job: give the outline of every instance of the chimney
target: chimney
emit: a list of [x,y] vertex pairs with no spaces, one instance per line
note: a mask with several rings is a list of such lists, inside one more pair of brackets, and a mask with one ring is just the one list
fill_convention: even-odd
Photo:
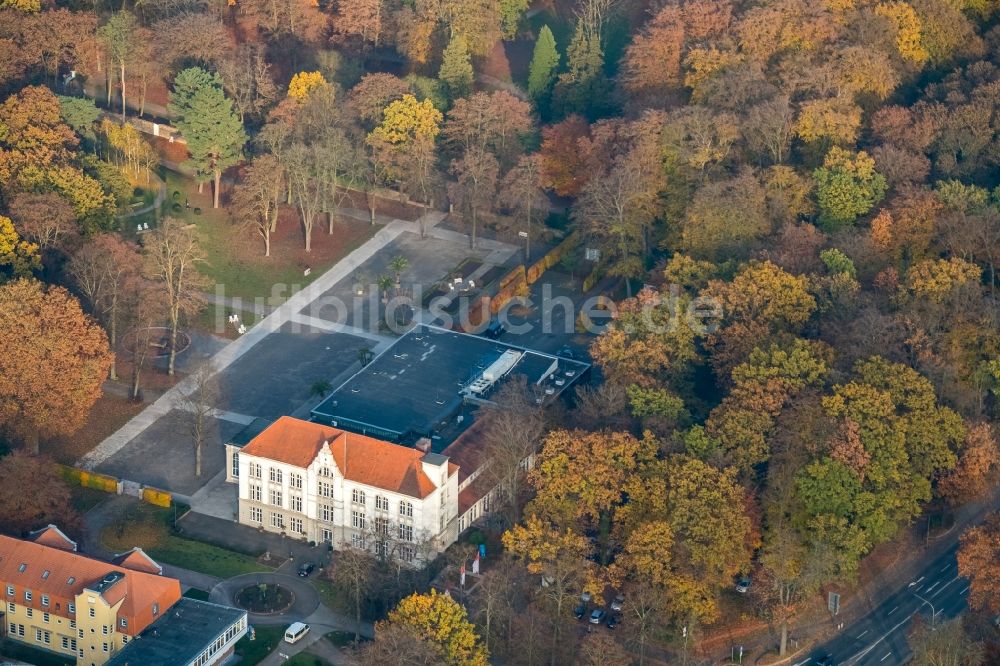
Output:
[[416,449],[424,453],[430,452],[432,444],[431,439],[426,437],[421,437],[423,438],[418,439],[415,445]]

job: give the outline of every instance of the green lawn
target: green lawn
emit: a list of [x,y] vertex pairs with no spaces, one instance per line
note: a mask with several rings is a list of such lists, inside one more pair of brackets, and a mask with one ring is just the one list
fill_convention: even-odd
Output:
[[[338,647],[344,647],[353,645],[354,641],[354,634],[350,632],[338,631],[332,631],[325,634],[325,638]],[[360,639],[362,643],[369,640],[362,636]]]
[[282,639],[285,630],[285,626],[255,626],[255,640],[251,641],[249,634],[240,639],[235,646],[235,654],[240,657],[240,666],[252,666],[260,662],[278,646]]
[[141,503],[134,506],[122,520],[106,528],[100,536],[105,547],[115,552],[123,552],[135,546],[141,547],[155,560],[222,578],[227,578],[243,574],[270,570],[257,562],[255,557],[177,535],[171,528],[174,510],[155,506],[145,503]]
[[0,655],[23,661],[36,666],[63,666],[74,664],[75,660],[48,651],[37,649],[5,638],[0,644]]
[[[197,226],[202,248],[206,252],[207,263],[198,268],[214,284],[224,285],[226,297],[240,297],[251,310],[255,298],[271,299],[272,295],[276,296],[274,306],[292,294],[287,290],[274,294],[273,285],[288,285],[300,289],[308,284],[338,260],[361,244],[378,230],[368,225],[352,225],[342,230],[336,245],[327,247],[325,225],[318,223],[313,231],[314,251],[309,255],[300,252],[301,236],[290,220],[283,220],[277,234],[272,237],[272,257],[264,259],[262,242],[250,231],[234,223],[225,209],[213,209],[210,195],[197,193],[197,186],[192,180],[170,171],[166,171],[167,196],[164,207],[164,214]],[[303,274],[306,264],[311,268],[309,277]],[[190,204],[190,209],[184,206],[186,199]],[[180,192],[176,200],[173,192]]]

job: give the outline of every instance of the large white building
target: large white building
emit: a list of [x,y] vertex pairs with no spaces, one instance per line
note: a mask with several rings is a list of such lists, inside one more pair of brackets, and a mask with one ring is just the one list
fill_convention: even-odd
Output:
[[284,416],[262,430],[243,446],[227,444],[228,479],[238,484],[238,521],[245,525],[318,543],[328,542],[335,548],[350,546],[370,549],[377,555],[417,563],[449,547],[459,534],[459,502],[458,467],[443,455],[391,443],[328,426]]

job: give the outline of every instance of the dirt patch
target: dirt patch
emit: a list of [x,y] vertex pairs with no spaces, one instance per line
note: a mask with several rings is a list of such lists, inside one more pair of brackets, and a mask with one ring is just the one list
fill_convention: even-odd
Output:
[[[416,220],[425,213],[427,209],[421,206],[389,198],[379,197],[376,211],[377,215],[412,221]],[[366,194],[352,189],[347,195],[342,206],[352,208],[364,211],[368,210]]]
[[75,433],[68,437],[56,438],[39,443],[41,452],[50,455],[60,463],[72,465],[142,410],[144,405],[131,402],[123,398],[105,393],[94,405],[84,425]]

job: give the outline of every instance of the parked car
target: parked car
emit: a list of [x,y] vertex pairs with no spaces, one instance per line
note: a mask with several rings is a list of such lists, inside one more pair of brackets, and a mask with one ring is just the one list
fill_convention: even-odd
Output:
[[832,657],[828,655],[823,655],[818,657],[815,663],[818,666],[835,666],[835,664]]
[[592,598],[591,594],[588,592],[583,592],[580,597],[581,602],[585,604],[590,602]]
[[586,613],[586,605],[582,603],[574,608],[574,615],[577,620],[582,620]]
[[620,624],[620,618],[617,614],[613,614],[609,616],[609,617],[606,623],[607,628],[613,630]]
[[623,606],[625,599],[624,595],[618,594],[614,599],[610,605],[610,609],[615,612],[622,612]]
[[284,641],[291,644],[295,643],[305,636],[310,630],[309,625],[299,622],[295,622],[287,628],[284,634]]
[[315,565],[311,562],[305,562],[299,566],[298,571],[298,576],[303,577],[307,577],[315,570]]
[[492,339],[499,339],[505,332],[504,326],[497,320],[490,321],[490,323],[482,333],[483,336]]
[[602,609],[598,608],[593,610],[590,615],[589,622],[596,625],[601,623],[604,619],[607,613]]
[[575,353],[570,346],[563,346],[556,352],[556,356],[572,360],[576,357]]
[[751,577],[744,575],[739,578],[736,584],[735,588],[737,592],[741,594],[745,594],[748,590],[751,584]]

